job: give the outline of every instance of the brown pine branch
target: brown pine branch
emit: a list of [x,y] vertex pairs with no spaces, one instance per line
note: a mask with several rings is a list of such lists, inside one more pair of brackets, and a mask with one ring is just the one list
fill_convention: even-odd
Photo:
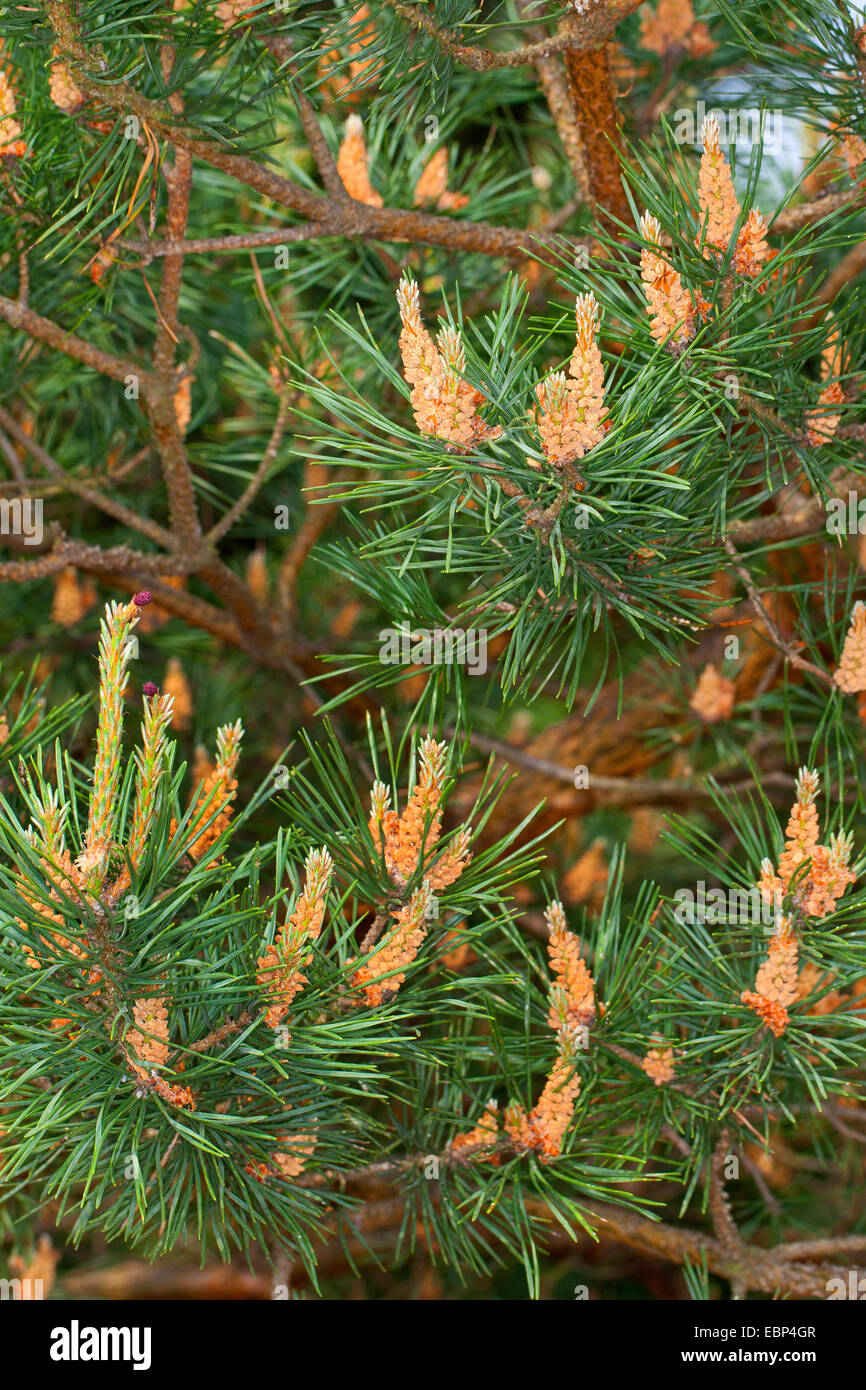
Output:
[[[583,1209],[586,1217],[596,1227],[598,1240],[610,1239],[678,1264],[699,1264],[705,1254],[708,1270],[728,1280],[734,1289],[804,1298],[826,1298],[828,1279],[848,1275],[848,1270],[833,1265],[801,1263],[806,1257],[798,1255],[802,1242],[789,1247],[783,1244],[769,1249],[708,1235],[704,1231],[672,1225],[611,1204],[594,1203]],[[371,1190],[380,1191],[396,1183],[411,1170],[429,1164],[430,1154],[389,1159],[348,1173],[331,1172],[303,1175],[297,1185],[306,1188],[338,1187],[341,1192],[362,1196]],[[438,1155],[440,1169],[468,1163],[477,1155],[474,1147]],[[552,1218],[546,1203],[530,1198],[526,1203],[528,1211],[545,1222]],[[374,1197],[353,1216],[352,1223],[363,1222],[366,1207],[377,1208],[383,1199]],[[399,1202],[394,1212],[394,1231],[400,1229],[403,1204]],[[851,1246],[837,1244],[824,1253],[847,1253]],[[506,1140],[489,1151],[505,1155],[510,1148]],[[395,1197],[384,1199],[393,1205]]]
[[725,1185],[724,1166],[729,1156],[730,1136],[728,1129],[723,1129],[709,1161],[709,1183],[708,1208],[716,1238],[721,1246],[731,1253],[738,1253],[743,1245],[739,1231],[734,1220]]
[[320,238],[331,234],[327,222],[315,224],[288,225],[274,228],[264,228],[244,233],[208,238],[187,238],[179,244],[160,238],[145,239],[119,238],[117,244],[120,248],[137,253],[145,265],[156,259],[179,251],[185,256],[196,254],[207,254],[295,243]]
[[227,1021],[213,1030],[204,1038],[194,1043],[189,1044],[183,1049],[175,1049],[173,1055],[182,1050],[186,1052],[200,1053],[220,1044],[227,1038],[246,1028],[252,1020],[253,1016],[249,1011],[244,1011],[237,1019]]
[[862,240],[851,248],[829,274],[815,295],[816,309],[803,326],[803,332],[815,330],[826,317],[827,307],[834,303],[840,291],[866,271],[866,240]]
[[743,583],[753,608],[760,621],[766,629],[777,648],[794,667],[814,676],[832,690],[836,688],[832,677],[827,670],[801,657],[794,644],[786,640],[764,604],[749,572],[742,563],[738,552],[730,536],[725,542],[725,547],[733,562],[733,567]]
[[[730,539],[740,545],[787,539],[809,535],[824,530],[826,522],[825,503],[817,495],[805,496],[797,489],[791,489],[785,494],[785,504],[773,513],[747,520],[730,522],[727,533]],[[866,477],[841,466],[830,474],[831,496],[846,499],[849,492],[855,492],[859,497],[866,489]],[[849,426],[838,430],[839,436],[845,436],[852,432]]]
[[632,220],[621,176],[622,139],[621,134],[622,118],[619,111],[611,60],[610,46],[595,50],[568,49],[563,56],[568,89],[584,154],[590,195],[593,201],[600,209],[628,225]]
[[138,531],[162,547],[169,548],[174,544],[172,534],[159,524],[133,511],[67,471],[24,430],[8,410],[0,405],[0,424],[43,468],[49,476],[58,480],[64,489],[82,498],[130,528]]
[[[347,199],[348,195],[338,171],[337,164],[320,127],[315,109],[299,82],[294,80],[291,87],[292,93],[297,106],[306,138],[326,191],[339,200]],[[292,42],[278,35],[261,35],[262,42],[288,73],[296,79],[296,72],[292,65]]]
[[[153,428],[154,438],[161,460],[173,530],[178,545],[195,544],[202,535],[193,478],[175,406],[175,396],[178,384],[175,373],[176,349],[179,338],[179,304],[183,275],[184,252],[178,248],[184,237],[188,219],[193,176],[193,160],[188,151],[175,147],[172,167],[165,174],[168,197],[166,219],[167,238],[174,246],[163,262],[156,331],[152,360],[153,378],[144,394],[145,406]],[[160,52],[163,74],[168,81],[175,54],[171,45],[164,45]],[[179,93],[173,93],[169,100],[169,107],[175,116],[182,116],[183,103]]]
[[254,658],[266,665],[275,664],[289,669],[281,659],[280,636],[246,584],[214,553],[213,559],[196,570],[197,577],[209,586],[228,608],[243,634],[243,648]]
[[[712,791],[701,782],[659,778],[626,777],[590,774],[590,790],[607,804],[621,804],[636,803],[642,805],[677,803],[695,800],[713,802]],[[527,752],[520,748],[470,729],[466,734],[470,744],[480,751],[494,755],[513,765],[574,787],[574,770]],[[762,773],[762,787],[777,787],[789,795],[795,780],[787,773],[771,772]],[[751,789],[754,784],[752,778],[739,781],[719,783],[726,794],[733,795]],[[458,730],[447,729],[448,736],[458,736]]]
[[[559,55],[546,55],[538,58],[534,64],[541,86],[578,190],[580,203],[591,202],[591,190],[584,146],[570,93],[563,62]],[[543,42],[544,37],[541,25],[533,24],[527,30],[537,43]],[[518,0],[518,12],[525,16],[529,0]],[[539,12],[536,6],[536,17]]]
[[[190,626],[209,633],[230,646],[243,650],[245,645],[244,635],[238,624],[231,615],[186,590],[178,590],[161,580],[142,574],[131,567],[120,571],[113,571],[102,569],[89,571],[98,574],[105,584],[132,594],[144,587],[149,589],[160,608],[183,621]],[[87,565],[82,563],[81,568],[87,571]]]
[[599,1235],[651,1254],[656,1254],[677,1264],[700,1264],[705,1253],[708,1270],[728,1280],[732,1285],[748,1291],[802,1298],[827,1299],[827,1281],[834,1277],[848,1277],[848,1270],[830,1265],[803,1266],[788,1258],[784,1244],[767,1250],[751,1245],[743,1245],[732,1251],[717,1239],[698,1231],[680,1228],[607,1206],[594,1206],[589,1215],[599,1222]]
[[[0,582],[29,582],[57,573],[70,565],[96,575],[133,569],[139,577],[155,578],[161,575],[175,575],[180,567],[191,562],[175,555],[148,555],[133,551],[124,545],[104,549],[81,540],[66,537],[55,528],[52,544],[47,551],[29,560],[0,562]],[[140,578],[138,588],[143,587]]]
[[293,394],[285,387],[280,394],[277,416],[267,445],[255,472],[239,498],[217,523],[209,531],[206,538],[209,544],[214,545],[227,534],[232,527],[246,512],[265,481],[279,451],[291,409]]
[[562,61],[557,58],[544,58],[537,62],[536,67],[543,92],[583,203],[590,203],[593,198],[584,142],[571,98],[569,84]]
[[146,393],[142,393],[154,443],[160,458],[169,504],[174,546],[179,550],[189,545],[195,546],[201,539],[201,531],[191,472],[183,437],[179,426],[174,401],[175,379],[173,369],[170,375],[161,375]]
[[124,384],[130,376],[137,378],[142,389],[149,385],[150,377],[135,361],[115,356],[83,340],[72,332],[45,318],[16,301],[0,295],[0,318],[14,328],[68,356],[97,372]]
[[503,257],[516,263],[545,252],[572,253],[580,246],[592,247],[586,239],[571,239],[539,231],[503,227],[408,209],[376,208],[349,198],[326,196],[312,191],[275,172],[249,155],[238,153],[198,137],[182,125],[164,105],[143,96],[127,83],[101,84],[89,67],[87,50],[78,37],[66,2],[54,0],[47,7],[75,82],[87,97],[125,115],[134,114],[158,135],[275,202],[308,218],[308,234],[315,225],[321,235],[444,246],[450,249]]
[[796,231],[845,208],[855,209],[866,203],[866,188],[858,187],[842,193],[828,193],[812,201],[794,206],[781,212],[770,222],[769,231],[774,235],[785,234]]
[[842,1235],[787,1243],[783,1248],[786,1260],[809,1260],[837,1256],[851,1252],[866,1251],[866,1232],[858,1235]]
[[418,32],[436,40],[442,49],[462,64],[477,71],[529,65],[571,49],[590,49],[604,44],[620,22],[637,9],[642,0],[600,0],[586,15],[576,17],[570,30],[515,49],[501,52],[463,42],[455,31],[438,25],[422,6],[410,6],[398,0],[389,0],[392,8]]

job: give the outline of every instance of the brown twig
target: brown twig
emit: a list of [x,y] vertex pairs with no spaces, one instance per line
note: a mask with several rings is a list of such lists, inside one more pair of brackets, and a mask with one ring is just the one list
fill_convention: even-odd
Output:
[[[315,110],[310,100],[299,83],[294,81],[291,88],[300,116],[306,139],[327,192],[340,201],[349,197],[344,186],[335,161],[319,124]],[[280,36],[266,34],[261,36],[264,45],[287,71],[295,76],[292,66],[292,41]]]
[[725,1185],[724,1167],[729,1157],[730,1135],[726,1127],[721,1133],[709,1161],[709,1177],[708,1208],[716,1237],[722,1247],[733,1253],[741,1250],[743,1244],[733,1216]]
[[[545,55],[538,58],[534,64],[541,86],[578,190],[578,203],[589,203],[592,197],[584,146],[563,63],[560,55]],[[545,38],[541,25],[536,23],[528,26],[528,32],[537,43],[543,43]],[[525,16],[529,0],[518,0],[518,12]],[[546,230],[554,230],[548,221]]]
[[464,65],[478,71],[535,64],[539,61],[570,49],[590,49],[605,43],[619,23],[637,8],[641,0],[606,0],[595,6],[584,16],[576,17],[572,29],[519,48],[501,52],[463,42],[455,31],[437,25],[422,6],[409,6],[398,0],[388,0],[393,9],[417,31],[436,40],[442,49]]
[[[788,500],[792,505],[768,515],[731,523],[728,528],[728,539],[740,545],[789,539],[812,534],[826,527],[826,511],[824,502],[817,496],[805,496],[796,489],[788,493]],[[859,496],[866,490],[866,477],[839,466],[829,477],[834,497],[846,497],[851,490]],[[847,429],[843,428],[838,434],[844,435]]]
[[747,569],[742,563],[733,541],[728,537],[725,542],[725,548],[734,562],[733,567],[743,583],[755,613],[766,628],[772,640],[779,650],[793,666],[814,676],[831,689],[836,689],[830,672],[800,656],[793,643],[786,641],[762,600]]
[[43,468],[49,476],[58,480],[65,489],[85,500],[130,528],[138,531],[159,545],[168,548],[173,544],[171,533],[157,523],[133,511],[67,471],[21,428],[17,420],[4,407],[0,406],[0,424]]
[[[692,800],[712,801],[712,791],[703,784],[675,779],[606,776],[591,774],[589,791],[602,794],[604,800],[614,804],[634,802],[645,805]],[[512,764],[574,787],[576,771],[528,753],[520,748],[469,729],[466,735],[471,745],[481,751],[493,754]],[[762,776],[762,786],[776,786],[787,792],[794,786],[794,779],[785,773],[768,772]],[[721,784],[727,795],[749,790],[754,784],[751,780]],[[449,730],[450,735],[456,735],[457,730]]]
[[280,393],[277,414],[270,438],[256,470],[241,495],[228,511],[209,531],[206,538],[212,546],[222,539],[247,510],[264,483],[279,451],[291,409],[292,393],[285,387]]
[[[329,499],[308,507],[305,517],[281,563],[277,583],[278,604],[286,621],[291,623],[294,614],[296,598],[296,585],[299,573],[313,546],[329,525],[343,504],[337,499]],[[334,484],[344,481],[350,475],[351,469],[339,469],[329,483]]]
[[186,1052],[200,1053],[223,1042],[227,1038],[246,1028],[252,1020],[252,1014],[246,1010],[235,1020],[230,1020],[211,1031],[206,1037],[194,1043],[186,1045],[182,1050]]
[[17,301],[0,296],[0,317],[12,327],[25,333],[30,337],[59,351],[97,372],[125,384],[129,378],[137,378],[141,387],[149,385],[149,374],[133,361],[110,354],[81,339],[72,332],[34,312]]
[[786,234],[798,230],[845,208],[856,209],[866,202],[866,189],[860,187],[841,193],[828,193],[810,202],[797,205],[782,212],[770,223],[769,230],[774,235]]
[[145,264],[155,259],[179,252],[185,256],[196,254],[209,254],[271,246],[288,245],[328,235],[327,223],[304,225],[293,225],[255,230],[245,233],[207,238],[188,238],[179,243],[157,238],[149,239],[119,238],[118,245],[124,249],[135,252],[141,256]]
[[[158,320],[152,358],[153,378],[144,397],[162,464],[176,544],[193,545],[200,539],[201,532],[193,480],[174,403],[177,386],[175,375],[176,346],[179,340],[179,304],[183,275],[183,251],[174,248],[164,259],[158,306]],[[166,174],[168,197],[166,220],[167,238],[176,248],[183,241],[188,218],[193,176],[193,161],[188,151],[175,147],[173,167]],[[164,76],[168,80],[175,53],[169,44],[161,48],[161,59]],[[176,91],[169,99],[170,110],[178,117],[184,111],[181,97]]]

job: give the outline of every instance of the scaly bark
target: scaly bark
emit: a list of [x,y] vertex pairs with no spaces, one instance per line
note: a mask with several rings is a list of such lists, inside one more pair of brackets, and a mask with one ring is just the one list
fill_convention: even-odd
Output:
[[564,61],[569,93],[585,158],[590,196],[599,209],[628,224],[633,220],[626,199],[620,171],[622,148],[621,130],[622,120],[618,106],[611,62],[611,44],[606,44],[602,48],[577,51],[572,49],[565,52]]

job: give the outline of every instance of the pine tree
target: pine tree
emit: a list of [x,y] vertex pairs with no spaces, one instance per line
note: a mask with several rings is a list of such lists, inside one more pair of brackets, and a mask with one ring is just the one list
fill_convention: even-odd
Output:
[[824,1297],[866,1257],[857,1193],[866,1099],[866,823],[862,761],[866,704],[861,496],[866,33],[853,9],[819,0],[643,0],[256,3],[252,0],[43,0],[0,15],[0,321],[4,666],[0,729],[0,1230],[15,1268],[55,1268],[38,1216],[51,1208],[60,1246],[105,1237],[152,1257],[195,1243],[205,1259],[263,1261],[278,1279],[327,1291],[329,1250],[398,1270],[413,1252],[474,1288],[499,1264],[523,1270],[529,1294],[549,1296],[550,1252],[565,1249],[584,1272],[591,1241],[611,1237],[683,1268],[675,1297]]

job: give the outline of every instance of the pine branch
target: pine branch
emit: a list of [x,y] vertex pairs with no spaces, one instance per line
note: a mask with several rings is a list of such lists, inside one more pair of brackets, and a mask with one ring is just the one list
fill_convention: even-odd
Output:
[[292,406],[292,393],[284,387],[279,391],[277,416],[268,443],[254,474],[235,503],[207,533],[207,542],[215,546],[247,511],[266,480],[279,452]]
[[16,301],[0,296],[0,317],[14,328],[66,355],[85,366],[118,382],[125,383],[131,378],[138,380],[145,393],[151,381],[150,374],[133,361],[115,356],[96,347]]
[[275,204],[303,214],[308,220],[308,229],[319,227],[319,235],[401,242],[407,241],[523,261],[529,255],[568,248],[571,252],[590,243],[528,230],[511,229],[410,210],[374,207],[341,197],[325,197],[273,172],[249,156],[221,149],[215,143],[196,138],[170,118],[170,113],[123,82],[104,85],[89,70],[86,50],[80,41],[63,0],[57,0],[48,7],[63,48],[75,61],[75,80],[86,94],[124,115],[132,113],[181,151],[197,157],[272,200]]
[[166,548],[172,546],[172,534],[159,524],[141,516],[65,470],[57,461],[23,430],[8,410],[0,405],[0,424],[42,467],[49,476],[62,482],[64,489],[84,499],[100,510]]
[[632,219],[622,182],[620,163],[622,155],[621,116],[618,106],[609,47],[587,50],[567,49],[564,56],[567,85],[584,153],[589,189],[593,202],[613,217],[629,225]]
[[734,569],[742,581],[757,615],[769,633],[776,646],[784,655],[787,661],[796,668],[814,676],[830,689],[834,688],[833,679],[829,672],[800,656],[794,644],[785,640],[762,600],[747,569],[740,561],[739,554],[732,540],[728,537],[724,546],[734,562]]
[[453,58],[476,71],[482,71],[533,64],[569,50],[591,49],[604,44],[620,22],[637,8],[642,0],[603,0],[584,15],[575,17],[569,30],[510,51],[501,52],[463,43],[454,31],[438,26],[421,6],[404,4],[397,0],[388,0],[389,5],[416,30],[432,38]]

